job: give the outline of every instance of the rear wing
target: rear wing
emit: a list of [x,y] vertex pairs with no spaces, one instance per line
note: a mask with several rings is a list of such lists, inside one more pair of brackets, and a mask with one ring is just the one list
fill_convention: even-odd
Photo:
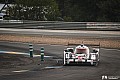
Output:
[[[81,43],[84,44],[86,46],[97,48],[101,49],[100,48],[100,42],[97,44],[87,44]],[[77,46],[82,44],[70,44],[69,42],[67,46],[69,47],[70,46]]]

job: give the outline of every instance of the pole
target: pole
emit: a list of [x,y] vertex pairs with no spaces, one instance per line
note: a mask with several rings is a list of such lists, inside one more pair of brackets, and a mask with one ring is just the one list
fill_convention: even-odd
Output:
[[41,61],[44,61],[44,47],[41,47]]
[[33,57],[33,45],[31,44],[29,44],[29,49],[30,57]]

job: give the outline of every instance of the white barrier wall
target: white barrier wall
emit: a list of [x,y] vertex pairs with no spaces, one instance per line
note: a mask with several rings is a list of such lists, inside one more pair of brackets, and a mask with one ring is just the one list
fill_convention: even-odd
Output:
[[0,28],[24,28],[39,29],[101,29],[101,30],[103,29],[108,30],[106,29],[111,30],[120,30],[120,23],[118,22],[67,22],[53,21],[29,21],[15,20],[4,20],[0,21]]

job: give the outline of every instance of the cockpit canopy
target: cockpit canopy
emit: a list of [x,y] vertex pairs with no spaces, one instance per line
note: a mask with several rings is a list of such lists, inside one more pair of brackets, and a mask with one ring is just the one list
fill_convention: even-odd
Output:
[[84,46],[79,45],[81,46],[77,46],[74,53],[77,54],[89,54],[89,48],[88,47],[83,45]]
[[75,54],[87,54],[87,50],[85,49],[84,49],[77,48],[75,52]]

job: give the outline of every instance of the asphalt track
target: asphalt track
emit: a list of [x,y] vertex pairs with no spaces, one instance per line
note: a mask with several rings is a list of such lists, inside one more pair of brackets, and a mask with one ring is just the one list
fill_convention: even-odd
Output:
[[[43,69],[43,70],[38,67],[37,69],[28,70],[20,72],[21,73],[12,72],[12,74],[0,75],[0,80],[102,80],[102,77],[107,76],[107,80],[109,80],[111,77],[117,78],[116,80],[119,80],[120,78],[120,50],[114,49],[107,49],[101,48],[100,51],[100,63],[97,67],[93,66],[86,66],[82,65],[76,66],[78,65],[72,66],[66,66],[58,65],[63,67],[52,69]],[[63,55],[63,51],[66,47],[67,46],[60,45],[56,45],[38,44],[34,44],[34,48],[37,53],[40,49],[40,47],[44,47],[46,52],[46,56],[47,55],[55,56],[58,59],[62,59]],[[0,42],[0,50],[14,51],[21,52],[28,52],[28,43],[17,43],[11,42],[13,43],[7,42]]]
[[[100,51],[100,62],[99,66],[95,67],[96,66],[85,66],[81,65],[77,66],[78,65],[72,66],[68,66],[57,65],[55,65],[59,67],[60,66],[60,68],[53,69],[46,69],[42,70],[42,69],[38,67],[34,69],[34,68],[31,70],[25,70],[20,73],[10,72],[13,74],[8,74],[0,75],[0,80],[64,80],[62,79],[67,80],[102,80],[102,77],[107,76],[107,78],[114,77],[120,79],[120,50],[114,49],[107,49],[101,48]],[[0,28],[0,34],[19,34],[36,35],[55,35],[79,36],[95,37],[102,38],[107,38],[109,37],[114,39],[115,38],[120,39],[120,32],[116,31],[86,31],[68,30],[45,30],[27,29],[10,29]],[[38,45],[39,44],[34,44],[35,53],[38,53],[40,49],[40,47],[45,47],[46,55],[48,55],[56,57],[58,59],[62,60],[63,56],[63,51],[66,47],[67,46],[59,45],[46,45],[42,44]],[[0,42],[0,50],[3,51],[13,51],[27,53],[28,51],[28,43],[20,43]]]
[[20,29],[6,28],[0,28],[0,34],[19,34],[34,35],[45,35],[60,36],[75,36],[79,37],[83,36],[88,37],[103,38],[115,38],[120,39],[120,32],[118,31],[89,31],[75,30],[48,30],[34,29]]

